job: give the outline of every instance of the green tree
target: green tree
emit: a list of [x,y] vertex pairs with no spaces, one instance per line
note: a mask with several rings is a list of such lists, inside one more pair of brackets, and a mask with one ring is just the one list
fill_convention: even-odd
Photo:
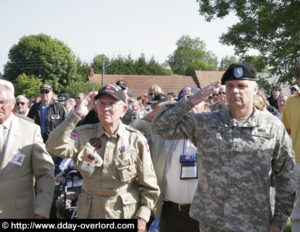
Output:
[[72,81],[65,89],[64,92],[68,92],[71,97],[75,97],[78,92],[84,92],[86,94],[92,91],[97,91],[100,87],[101,86],[97,83],[91,82],[76,81]]
[[75,78],[79,81],[85,81],[87,80],[87,76],[89,72],[90,68],[89,64],[85,62],[82,62],[78,57],[76,61],[77,65],[77,75],[76,73],[77,78]]
[[167,61],[170,66],[172,70],[175,74],[186,75],[193,75],[195,70],[217,70],[218,61],[216,55],[206,49],[206,44],[198,37],[194,39],[184,34],[176,43],[177,47],[173,54],[169,56]]
[[147,61],[146,63],[146,59],[144,55],[145,54],[141,54],[137,61],[135,63],[135,69],[137,74],[140,75],[151,75],[150,70],[149,72]]
[[28,98],[32,96],[36,96],[40,94],[40,87],[42,83],[41,80],[33,75],[27,75],[23,73],[24,74],[20,74],[16,79],[14,83],[15,89],[15,94],[16,96],[21,95],[23,95],[27,97]]
[[250,49],[254,49],[258,50],[261,56],[265,57],[270,71],[278,73],[281,77],[278,82],[292,82],[293,73],[300,56],[300,31],[299,27],[300,23],[300,1],[292,0],[263,1],[253,0],[233,0],[229,1],[225,0],[196,0],[199,4],[199,11],[202,16],[203,14],[208,22],[216,18],[222,18],[226,16],[231,12],[237,16],[239,21],[228,29],[228,31],[221,36],[221,42],[227,45],[234,45],[236,54],[245,56]]
[[[91,65],[92,68],[94,69],[95,73],[102,73],[103,69],[103,61],[105,67],[109,65],[110,63],[110,59],[103,54],[102,54],[95,56]],[[107,73],[107,70],[104,71]]]
[[218,71],[225,71],[231,64],[238,63],[238,59],[234,56],[226,56],[222,58],[218,69],[220,70]]
[[258,72],[267,72],[269,71],[267,67],[267,59],[265,57],[261,56],[245,56],[243,59],[243,61],[249,63],[253,65],[257,71]]
[[151,58],[150,61],[147,61],[144,54],[141,54],[137,60],[133,60],[129,54],[126,58],[120,55],[118,57],[110,59],[102,54],[97,56],[93,59],[92,66],[97,74],[102,72],[102,68],[103,58],[105,61],[105,73],[109,74],[113,74],[136,75],[171,75],[172,71],[167,68],[165,64],[161,64],[154,59],[154,57]]
[[59,92],[72,81],[76,79],[76,59],[70,48],[68,47],[62,42],[56,39],[52,39],[50,36],[44,34],[23,36],[19,42],[10,49],[8,56],[9,60],[4,68],[4,78],[5,78],[13,82],[16,80],[17,76],[23,73],[27,75],[34,75],[42,80],[42,82],[47,82],[52,85],[55,91]]

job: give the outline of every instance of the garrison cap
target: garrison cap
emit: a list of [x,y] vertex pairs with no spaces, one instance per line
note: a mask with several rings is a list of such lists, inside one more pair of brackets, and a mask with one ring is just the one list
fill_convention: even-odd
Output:
[[116,100],[120,100],[126,103],[126,98],[121,87],[117,85],[113,84],[107,84],[105,85],[99,89],[97,94],[94,99],[98,99],[100,97],[105,94],[107,94],[116,99]]
[[183,90],[182,88],[178,94],[177,99],[178,101],[182,99],[185,96],[192,96],[194,95],[199,91],[201,90],[193,86],[187,86],[189,87],[184,87]]
[[240,64],[231,64],[225,72],[222,77],[221,81],[222,85],[225,85],[225,82],[229,80],[247,80],[256,81],[256,72],[255,68],[251,65],[247,63],[242,63]]

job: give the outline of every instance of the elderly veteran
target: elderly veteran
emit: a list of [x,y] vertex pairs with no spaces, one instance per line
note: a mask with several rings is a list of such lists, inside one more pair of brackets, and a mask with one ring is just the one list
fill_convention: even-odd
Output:
[[[174,105],[167,107],[155,117],[152,123],[152,129],[154,133],[166,139],[189,139],[198,147],[197,157],[199,176],[199,182],[190,211],[190,216],[199,222],[200,232],[223,231],[239,232],[243,231],[252,232],[263,231],[278,232],[283,229],[293,209],[295,200],[295,189],[294,172],[295,160],[291,140],[282,124],[278,123],[278,119],[268,113],[256,110],[253,105],[253,100],[258,88],[255,80],[257,71],[249,64],[233,64],[227,69],[222,78],[222,84],[226,84],[226,97],[228,104],[228,108],[215,112],[196,114],[186,114],[196,104],[202,101],[214,91],[220,84],[218,81],[202,89],[192,97],[185,97]],[[275,202],[275,211],[272,216],[270,204],[270,175],[273,171],[276,195]]]
[[54,189],[54,167],[52,159],[46,150],[45,145],[42,139],[39,126],[22,118],[16,116],[11,112],[15,104],[14,89],[12,83],[4,80],[0,80],[0,184],[1,188],[0,193],[0,218],[24,218],[28,219],[33,218],[48,218]]
[[46,146],[49,152],[53,155],[72,158],[75,166],[79,171],[83,178],[82,194],[79,196],[78,205],[77,218],[106,218],[110,219],[117,218],[138,218],[139,231],[143,231],[158,198],[159,194],[159,189],[156,178],[147,141],[143,135],[136,130],[123,124],[121,120],[127,109],[125,95],[120,87],[112,84],[108,84],[99,89],[98,93],[95,97],[96,101],[95,106],[97,110],[100,123],[85,125],[74,129],[78,121],[85,116],[88,111],[86,107],[87,103],[84,99],[77,109],[60,125],[51,133],[47,142]]

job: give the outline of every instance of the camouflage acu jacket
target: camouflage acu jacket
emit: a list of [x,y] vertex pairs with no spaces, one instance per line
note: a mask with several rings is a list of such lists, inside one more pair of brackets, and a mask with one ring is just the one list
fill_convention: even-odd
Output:
[[[226,230],[233,231],[261,232],[269,231],[269,225],[273,224],[282,228],[285,224],[292,211],[295,199],[295,191],[293,170],[295,162],[290,139],[282,123],[271,114],[255,110],[251,116],[243,123],[233,118],[227,108],[216,112],[197,114],[186,114],[193,106],[186,97],[179,102],[172,105],[167,105],[164,110],[155,117],[152,124],[153,132],[166,139],[183,139],[190,138],[198,148],[199,184],[190,211],[190,216],[201,222]],[[270,188],[270,174],[273,170],[275,179],[276,195],[275,215],[271,214],[269,194]]]

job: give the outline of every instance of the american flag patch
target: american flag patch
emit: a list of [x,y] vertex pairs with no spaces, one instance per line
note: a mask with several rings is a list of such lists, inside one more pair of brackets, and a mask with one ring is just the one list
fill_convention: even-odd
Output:
[[77,131],[77,130],[74,129],[71,133],[71,134],[70,138],[75,141],[78,141],[79,137],[79,135]]

